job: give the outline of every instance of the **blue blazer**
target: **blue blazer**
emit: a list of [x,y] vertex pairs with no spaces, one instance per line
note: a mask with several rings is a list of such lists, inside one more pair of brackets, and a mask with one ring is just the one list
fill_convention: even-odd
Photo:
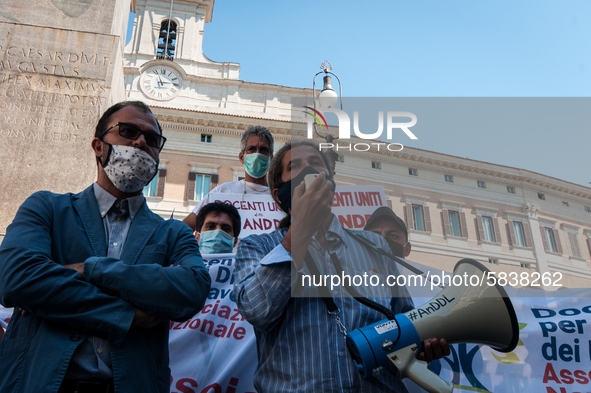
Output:
[[[145,202],[131,224],[120,260],[107,257],[105,232],[92,186],[78,194],[55,194],[44,191],[35,193],[22,204],[0,247],[0,302],[7,307],[16,307],[0,348],[0,392],[58,392],[75,349],[90,335],[105,337],[109,341],[116,392],[170,392],[170,376],[168,346],[168,323],[162,323],[151,329],[133,328],[131,324],[137,308],[164,320],[184,321],[201,310],[210,288],[210,277],[202,262],[197,243],[189,227],[179,221],[163,219],[150,211]],[[74,270],[60,266],[84,261],[84,278]],[[28,311],[30,315],[22,316],[18,308]]]

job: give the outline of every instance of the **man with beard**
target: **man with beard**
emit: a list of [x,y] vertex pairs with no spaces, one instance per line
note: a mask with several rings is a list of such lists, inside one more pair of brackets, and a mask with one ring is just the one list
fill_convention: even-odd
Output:
[[98,181],[79,194],[56,194],[46,191],[35,192],[20,207],[0,247],[0,303],[15,310],[0,346],[0,392],[105,392],[169,392],[170,370],[168,366],[168,320],[182,321],[191,317],[202,308],[210,287],[210,279],[201,259],[197,243],[189,228],[179,221],[164,220],[149,210],[141,191],[156,174],[160,152],[165,142],[160,126],[148,107],[141,102],[121,102],[108,109],[99,120],[91,145],[97,160]]

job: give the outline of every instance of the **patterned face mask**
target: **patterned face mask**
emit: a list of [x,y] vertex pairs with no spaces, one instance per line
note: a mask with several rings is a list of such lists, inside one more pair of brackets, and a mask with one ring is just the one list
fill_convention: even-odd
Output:
[[110,148],[108,162],[104,166],[105,172],[115,187],[120,191],[124,193],[134,193],[142,189],[153,179],[157,172],[158,163],[146,152],[135,147],[109,144]]

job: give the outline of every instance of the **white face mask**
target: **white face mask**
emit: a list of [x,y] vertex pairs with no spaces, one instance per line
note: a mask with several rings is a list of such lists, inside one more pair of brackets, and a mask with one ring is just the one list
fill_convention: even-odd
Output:
[[134,193],[142,189],[153,179],[156,173],[158,164],[149,154],[142,150],[131,146],[114,145],[110,145],[110,152],[108,161],[104,168],[106,174],[116,188],[123,193]]

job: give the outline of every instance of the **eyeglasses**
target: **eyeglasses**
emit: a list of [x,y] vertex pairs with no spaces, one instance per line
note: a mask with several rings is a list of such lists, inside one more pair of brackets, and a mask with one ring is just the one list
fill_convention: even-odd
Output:
[[141,136],[139,135],[144,135],[145,141],[148,146],[162,150],[163,147],[167,139],[154,131],[144,131],[140,129],[135,125],[127,123],[118,122],[106,130],[102,133],[101,138],[112,129],[119,126],[119,135],[127,139],[132,140],[136,140]]

